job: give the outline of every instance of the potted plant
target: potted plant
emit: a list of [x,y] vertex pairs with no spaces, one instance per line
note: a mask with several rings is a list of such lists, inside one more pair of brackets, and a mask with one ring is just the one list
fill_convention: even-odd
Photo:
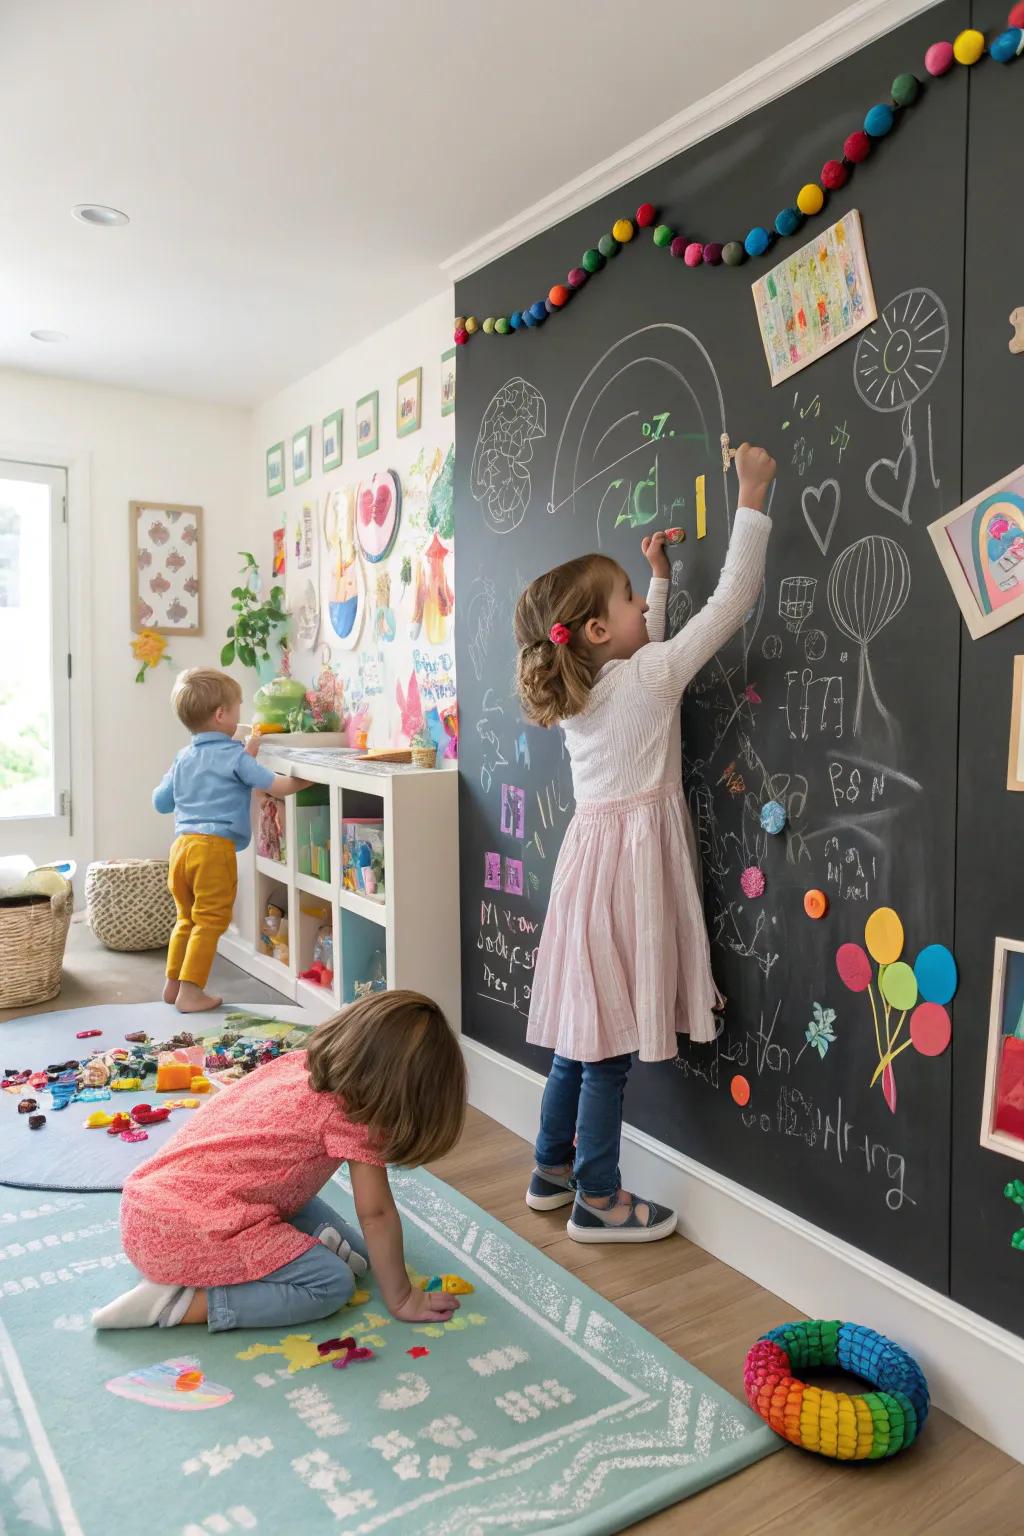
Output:
[[265,601],[261,596],[259,566],[250,552],[240,551],[245,563],[240,574],[247,580],[231,590],[232,608],[236,616],[233,624],[227,629],[227,639],[220,656],[222,666],[228,666],[237,659],[243,666],[253,668],[263,681],[274,677],[279,664],[278,658],[271,654],[271,644],[280,649],[285,643],[284,631],[289,615],[283,606],[284,588],[274,585]]

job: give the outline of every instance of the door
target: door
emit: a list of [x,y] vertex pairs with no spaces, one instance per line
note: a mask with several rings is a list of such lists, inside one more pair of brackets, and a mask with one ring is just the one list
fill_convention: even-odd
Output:
[[72,801],[70,737],[70,656],[67,531],[67,471],[49,466],[0,461],[0,857],[26,853],[37,865],[68,857],[72,830]]

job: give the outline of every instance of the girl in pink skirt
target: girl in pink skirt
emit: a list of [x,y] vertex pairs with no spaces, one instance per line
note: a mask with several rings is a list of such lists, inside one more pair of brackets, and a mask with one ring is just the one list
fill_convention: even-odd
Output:
[[673,639],[664,640],[669,571],[664,532],[644,539],[642,548],[653,572],[647,600],[633,591],[625,570],[604,555],[588,555],[558,567],[530,583],[516,608],[517,684],[525,716],[537,725],[562,727],[571,760],[576,810],[558,857],[537,963],[526,1039],[555,1052],[543,1099],[534,1173],[526,1198],[533,1209],[549,1210],[573,1203],[566,1231],[580,1242],[652,1241],[675,1230],[675,1212],[621,1189],[618,1164],[624,1086],[634,1055],[647,1062],[675,1058],[679,1032],[700,1043],[715,1037],[714,1009],[722,1004],[712,976],[692,831],[682,796],[679,706],[685,686],[739,628],[761,591],[771,521],[762,510],[776,467],[768,453],[744,443],[736,453],[740,504],[719,585],[705,606]]

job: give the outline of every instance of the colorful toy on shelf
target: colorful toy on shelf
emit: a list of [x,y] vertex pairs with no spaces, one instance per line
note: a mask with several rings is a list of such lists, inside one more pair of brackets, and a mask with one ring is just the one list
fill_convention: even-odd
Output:
[[383,818],[373,818],[360,821],[348,821],[343,824],[343,884],[345,888],[381,902],[385,900],[385,878]]
[[267,956],[273,956],[274,951],[273,944],[279,933],[282,922],[286,921],[284,907],[273,900],[268,900],[260,928],[259,943],[260,950]]
[[[919,1366],[907,1352],[872,1329],[840,1321],[809,1320],[781,1325],[761,1337],[747,1355],[744,1370],[745,1393],[750,1406],[781,1435],[803,1449],[840,1460],[884,1459],[911,1445],[923,1427],[929,1410],[928,1386]],[[817,1388],[801,1381],[792,1373],[814,1367],[829,1370],[839,1368],[867,1380],[874,1391],[854,1395]]]
[[289,727],[289,717],[304,706],[306,690],[303,682],[286,676],[279,676],[259,689],[254,696],[255,709],[253,723],[261,727],[261,734],[269,727],[274,727],[273,734],[287,731]]
[[353,984],[353,995],[355,1000],[376,993],[387,991],[387,982],[385,958],[381,950],[376,950],[371,958],[368,977],[363,980],[356,980]]
[[296,799],[297,834],[297,860],[299,872],[327,882],[331,880],[331,859],[329,794],[325,786],[315,785],[299,793]]

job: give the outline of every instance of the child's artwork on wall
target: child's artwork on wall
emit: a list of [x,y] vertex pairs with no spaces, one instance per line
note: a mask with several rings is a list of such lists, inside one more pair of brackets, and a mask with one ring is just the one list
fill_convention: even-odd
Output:
[[271,496],[282,493],[285,486],[285,446],[283,442],[279,442],[266,450],[266,495]]
[[1024,465],[931,524],[928,529],[971,636],[976,640],[1007,623],[1024,611]]
[[294,519],[292,547],[292,563],[296,569],[307,569],[311,567],[314,558],[316,535],[316,508],[314,502],[305,502]]
[[396,429],[398,437],[404,437],[418,430],[421,423],[422,368],[417,368],[402,376],[398,381],[396,393]]
[[448,582],[445,564],[451,552],[440,540],[435,532],[425,551],[416,560],[416,590],[415,605],[410,630],[411,638],[418,640],[422,636],[432,645],[444,645],[448,635],[448,623],[454,607],[454,594]]
[[307,501],[293,521],[290,552],[285,575],[286,605],[292,617],[291,636],[292,643],[298,651],[313,651],[319,638],[321,612],[319,547],[315,504]]
[[202,512],[201,507],[134,501],[130,502],[131,626],[135,634],[145,629],[160,634],[202,635],[201,576],[201,534]]
[[401,483],[394,469],[380,472],[359,486],[357,502],[357,536],[360,549],[366,559],[375,564],[383,560],[390,552],[397,535],[402,503]]
[[356,402],[356,426],[357,456],[361,458],[376,452],[379,445],[378,392],[374,391]]
[[995,945],[985,1086],[980,1138],[981,1146],[1024,1161],[1024,941],[996,938]]
[[274,529],[272,534],[273,546],[272,569],[272,575],[275,579],[284,577],[286,566],[285,541],[285,528]]
[[343,412],[339,409],[323,419],[322,428],[322,471],[326,473],[341,466],[343,455]]
[[293,482],[296,486],[309,480],[312,474],[311,455],[311,427],[307,426],[293,436],[292,441],[292,472]]
[[456,357],[457,349],[453,347],[441,355],[441,416],[451,415],[455,410],[456,388]]
[[355,534],[356,488],[350,484],[327,493],[325,505],[324,524],[329,563],[329,612],[333,633],[342,648],[353,649],[358,642],[362,627],[365,605],[365,581]]
[[1022,708],[1022,695],[1024,695],[1024,656],[1015,656],[1012,691],[1011,721],[1008,762],[1007,789],[1013,791],[1024,791],[1024,736],[1021,731],[1024,726],[1024,708]]
[[853,210],[794,252],[752,285],[755,307],[773,387],[793,375],[875,321],[877,310],[864,246],[859,211]]

